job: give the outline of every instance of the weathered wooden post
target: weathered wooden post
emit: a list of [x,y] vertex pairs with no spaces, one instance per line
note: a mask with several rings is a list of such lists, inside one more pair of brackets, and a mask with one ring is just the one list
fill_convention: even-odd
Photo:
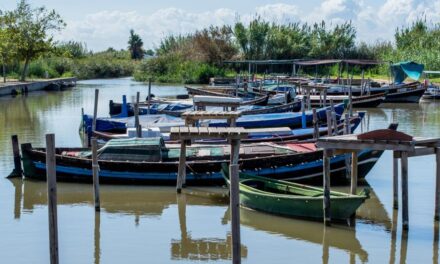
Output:
[[398,209],[398,153],[400,152],[394,151],[393,154],[393,207],[394,209]]
[[93,180],[94,200],[95,211],[100,211],[100,205],[99,176],[99,166],[97,156],[97,147],[98,149],[97,143],[97,139],[92,137],[91,141],[92,151],[92,166]]
[[177,188],[177,193],[181,193],[182,188],[184,181],[184,180],[186,177],[186,140],[182,139],[181,138],[181,142],[180,155],[178,168],[177,183],[176,190]]
[[150,115],[150,110],[151,94],[151,80],[152,82],[151,78],[149,78],[148,83],[148,91],[147,106],[147,115]]
[[93,134],[96,129],[97,115],[98,103],[99,89],[95,89],[94,112],[93,116],[92,129],[92,135],[89,136],[93,136]]
[[326,225],[329,225],[331,220],[330,209],[330,159],[331,151],[328,149],[324,149],[323,152],[323,184],[324,192],[323,203],[324,217],[324,221]]
[[402,184],[401,182],[402,196],[402,220],[403,228],[404,230],[408,230],[409,225],[408,206],[408,154],[406,151],[402,151],[401,154],[401,178]]
[[332,114],[332,119],[333,131],[333,135],[337,135],[338,133],[337,120],[336,116],[336,112],[333,111]]
[[435,219],[436,221],[440,220],[440,148],[438,147],[435,148],[436,162],[436,181],[435,200]]
[[332,118],[331,116],[331,112],[330,110],[326,110],[326,116],[328,136],[332,136],[332,127],[331,122]]
[[238,160],[239,158],[240,140],[235,139],[231,139],[231,157],[229,170],[230,176],[230,196],[231,218],[232,246],[232,263],[237,264],[241,263],[241,250],[240,246],[241,242],[240,235],[240,213],[239,208],[240,204],[239,195],[239,169]]
[[302,117],[301,115],[302,128],[306,128],[307,126],[306,122],[305,105],[306,99],[303,95],[301,103],[301,107]]
[[20,177],[22,173],[22,169],[20,153],[18,137],[17,135],[12,135],[11,140],[12,144],[13,156],[14,163],[14,167],[13,171],[8,178],[15,177]]
[[326,107],[327,105],[327,89],[324,89],[323,94],[324,92],[323,103],[323,107]]
[[[347,152],[345,155],[345,156],[346,176],[347,177],[345,178],[350,179],[351,175],[351,167],[350,156]],[[346,113],[345,116],[344,133],[345,134],[351,134],[351,131],[350,118],[348,113]]]
[[317,114],[315,108],[312,109],[313,117],[313,129],[314,127],[313,137],[314,139],[318,139],[320,134]]
[[136,101],[134,110],[135,118],[136,138],[141,138],[141,135],[142,131],[140,130],[139,119],[139,108],[140,92],[137,92],[136,97]]
[[351,184],[350,193],[352,194],[356,194],[357,187],[358,173],[358,158],[357,151],[352,151],[351,164]]
[[307,110],[310,110],[311,109],[311,105],[310,92],[310,88],[311,87],[307,88]]
[[351,118],[353,116],[352,103],[352,87],[350,83],[349,90],[349,114]]
[[46,134],[46,162],[47,184],[48,208],[49,228],[50,264],[55,264],[59,263],[58,248],[58,239],[57,216],[57,196],[56,173],[55,144],[55,134]]

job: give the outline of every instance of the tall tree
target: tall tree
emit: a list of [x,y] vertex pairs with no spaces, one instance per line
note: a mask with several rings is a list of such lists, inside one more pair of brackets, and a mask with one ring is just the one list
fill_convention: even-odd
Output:
[[9,27],[14,33],[14,39],[17,49],[17,54],[20,59],[24,61],[24,66],[21,75],[20,80],[24,81],[27,75],[30,61],[35,58],[52,50],[53,46],[53,37],[52,33],[61,30],[65,25],[59,14],[54,10],[48,10],[44,7],[32,8],[26,0],[21,0],[18,4],[16,9],[12,11],[6,12],[6,16],[9,20]]
[[143,44],[143,42],[139,35],[135,33],[133,29],[131,29],[128,43],[129,44],[128,48],[131,54],[131,58],[134,59],[142,59],[144,55]]
[[3,81],[6,82],[6,65],[11,62],[12,58],[16,55],[16,46],[13,38],[14,34],[8,26],[10,23],[9,19],[13,19],[13,17],[7,18],[0,10],[0,60],[2,64],[2,69]]

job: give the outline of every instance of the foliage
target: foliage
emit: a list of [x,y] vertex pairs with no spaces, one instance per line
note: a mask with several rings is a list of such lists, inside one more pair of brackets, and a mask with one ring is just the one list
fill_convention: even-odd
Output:
[[57,44],[54,49],[54,53],[60,56],[66,57],[69,58],[82,58],[86,57],[89,52],[88,51],[86,46],[87,45],[80,42],[75,41],[71,40],[72,41],[62,42]]
[[139,35],[135,33],[133,29],[130,30],[130,35],[128,43],[129,44],[128,49],[130,51],[131,57],[132,59],[136,59],[138,60],[143,58],[144,54],[143,46],[143,42]]
[[10,37],[16,43],[17,53],[20,59],[24,61],[24,65],[20,80],[25,80],[27,73],[30,61],[35,58],[52,50],[53,41],[52,32],[61,30],[65,25],[59,14],[53,10],[49,11],[45,7],[33,8],[30,5],[26,0],[21,0],[18,4],[16,9],[5,13],[5,17],[9,22],[7,26],[13,33]]

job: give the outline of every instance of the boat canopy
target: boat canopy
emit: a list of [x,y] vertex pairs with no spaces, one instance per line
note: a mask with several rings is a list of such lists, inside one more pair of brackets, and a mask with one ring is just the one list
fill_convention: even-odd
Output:
[[160,137],[156,137],[154,138],[139,138],[117,139],[113,139],[107,142],[98,152],[99,158],[102,160],[125,160],[148,161],[161,161],[163,153],[166,150],[164,140]]
[[402,62],[396,63],[391,65],[391,71],[393,75],[394,79],[394,83],[399,84],[401,83],[408,77],[416,81],[420,78],[422,74],[424,69],[424,65],[411,61],[404,61],[406,62]]

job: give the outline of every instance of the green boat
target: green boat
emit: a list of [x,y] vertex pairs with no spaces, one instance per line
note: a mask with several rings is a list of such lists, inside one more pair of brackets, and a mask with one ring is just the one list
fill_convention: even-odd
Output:
[[[319,219],[323,219],[323,189],[311,186],[284,181],[276,180],[264,177],[256,176],[241,173],[239,174],[240,180],[239,184],[240,194],[240,202],[243,207],[274,214],[292,217]],[[341,220],[346,219],[353,215],[361,204],[369,197],[369,189],[364,189],[357,195],[353,195],[340,192],[332,191],[330,193],[331,204],[330,208],[331,212],[331,218]],[[229,171],[227,166],[222,166],[223,175],[229,185]]]

